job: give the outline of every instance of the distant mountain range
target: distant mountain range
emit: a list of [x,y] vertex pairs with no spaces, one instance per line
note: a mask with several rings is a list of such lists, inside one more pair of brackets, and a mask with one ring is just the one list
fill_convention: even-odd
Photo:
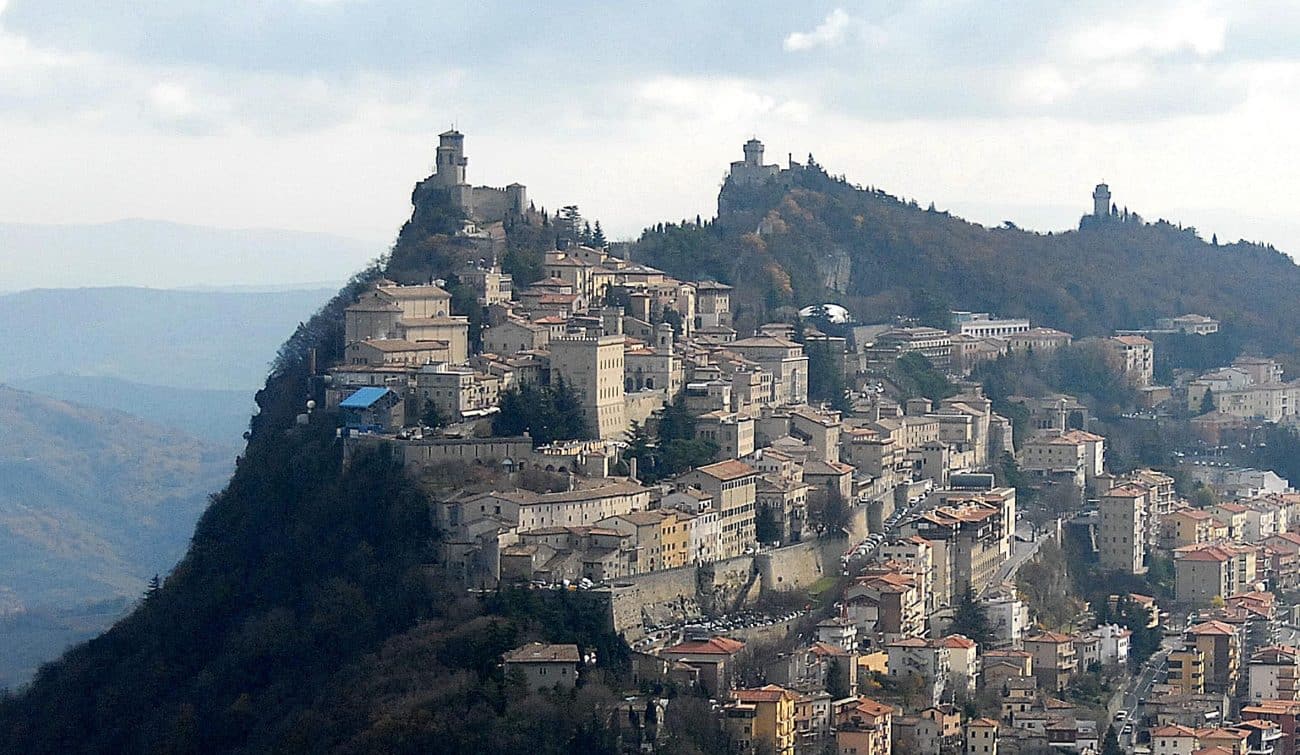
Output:
[[[92,409],[0,385],[0,619],[0,644],[14,651],[0,653],[0,687],[60,650],[49,643],[73,636],[88,614],[109,621],[124,606],[90,608],[90,604],[139,596],[153,573],[166,573],[181,556],[209,494],[220,490],[233,465],[235,443],[214,444],[116,412]],[[46,635],[52,624],[63,628]]]
[[12,386],[85,406],[124,412],[160,426],[178,430],[207,442],[229,445],[242,443],[241,437],[255,408],[252,390],[193,389],[140,384],[117,378],[60,374],[14,381]]
[[41,287],[116,286],[148,286],[157,288],[290,285],[301,288],[324,281],[341,281],[383,251],[382,245],[334,235],[274,229],[223,229],[153,220],[131,219],[98,224],[51,225],[0,223],[0,285],[6,292]]
[[[115,378],[143,384],[190,389],[241,390],[250,393],[261,384],[278,345],[334,293],[323,289],[247,293],[162,290],[143,288],[86,288],[82,289],[37,289],[0,296],[0,382],[14,383],[57,374]],[[115,406],[132,412],[133,407]]]

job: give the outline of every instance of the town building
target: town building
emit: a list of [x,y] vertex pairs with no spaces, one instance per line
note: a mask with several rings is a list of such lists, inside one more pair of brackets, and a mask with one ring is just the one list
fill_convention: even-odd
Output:
[[1041,689],[1048,692],[1062,691],[1078,671],[1078,660],[1072,636],[1051,632],[1044,632],[1039,634],[1026,637],[1023,642],[1024,650],[1033,656],[1032,666],[1034,675]]
[[1121,485],[1109,490],[1099,498],[1099,508],[1100,522],[1097,536],[1101,567],[1131,574],[1143,574],[1146,570],[1147,532],[1147,491],[1134,485]]
[[704,466],[679,476],[674,482],[679,489],[693,487],[698,488],[711,497],[719,513],[719,527],[721,531],[721,543],[718,556],[721,560],[741,555],[756,543],[755,523],[757,495],[758,471],[746,463],[736,460],[728,460]]
[[577,644],[547,644],[533,642],[510,651],[503,658],[505,673],[508,679],[513,673],[521,673],[529,689],[542,690],[557,688],[568,691],[576,686],[581,660]]
[[[795,755],[795,702],[798,696],[793,692],[772,683],[756,689],[738,689],[731,692],[732,703],[744,706],[752,706],[754,710],[751,741],[753,745],[764,743],[769,751],[777,755]],[[756,751],[752,747],[746,751]]]
[[588,425],[595,436],[602,439],[622,437],[628,428],[624,398],[624,355],[625,337],[621,335],[566,337],[552,340],[550,344],[552,381],[560,380],[577,392]]

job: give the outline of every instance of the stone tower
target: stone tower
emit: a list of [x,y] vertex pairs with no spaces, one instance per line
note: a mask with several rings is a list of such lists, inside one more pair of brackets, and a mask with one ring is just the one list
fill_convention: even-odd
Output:
[[744,158],[744,165],[751,167],[757,167],[762,165],[764,151],[764,147],[761,141],[756,138],[752,138],[743,145]]
[[1108,187],[1106,183],[1100,183],[1096,187],[1092,195],[1094,202],[1094,216],[1098,218],[1105,218],[1110,215],[1111,203],[1111,195]]
[[439,135],[439,146],[436,153],[435,176],[439,185],[445,187],[453,187],[465,184],[467,159],[464,154],[464,135],[458,131],[453,129]]

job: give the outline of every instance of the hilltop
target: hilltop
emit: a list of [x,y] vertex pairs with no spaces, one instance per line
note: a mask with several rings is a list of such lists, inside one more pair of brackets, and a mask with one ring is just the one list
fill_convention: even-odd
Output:
[[779,308],[831,300],[845,305],[861,322],[885,321],[897,314],[909,314],[947,326],[948,309],[984,310],[1022,317],[1081,336],[1101,335],[1187,312],[1206,313],[1223,321],[1225,334],[1242,348],[1268,354],[1300,352],[1300,301],[1293,295],[1300,283],[1300,268],[1286,255],[1269,246],[1243,242],[1221,245],[1201,240],[1194,228],[1146,221],[1134,212],[1098,220],[1086,216],[1079,229],[1063,233],[1033,233],[1009,225],[990,229],[875,189],[866,189],[833,177],[812,160],[761,180],[728,178],[720,192],[718,215],[713,221],[658,224],[647,229],[631,248],[632,258],[676,275],[711,276],[737,287],[739,330],[774,317]]

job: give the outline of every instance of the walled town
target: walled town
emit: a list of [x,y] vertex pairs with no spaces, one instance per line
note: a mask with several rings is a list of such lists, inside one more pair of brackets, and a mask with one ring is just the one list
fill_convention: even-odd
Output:
[[[900,317],[881,323],[848,322],[834,304],[809,306],[796,317],[737,332],[730,286],[711,280],[682,280],[628,258],[598,237],[546,253],[541,279],[521,288],[500,267],[508,219],[529,210],[525,186],[470,187],[462,134],[442,134],[433,181],[467,216],[459,236],[478,257],[455,277],[476,293],[480,320],[454,314],[447,280],[405,285],[378,279],[345,310],[345,361],[318,369],[326,409],[341,412],[347,457],[382,446],[438,491],[429,514],[440,536],[430,568],[468,592],[486,593],[509,587],[584,602],[632,647],[635,678],[623,724],[645,751],[653,751],[666,708],[687,692],[706,699],[737,753],[1101,753],[1110,740],[1129,753],[1293,755],[1300,704],[1300,631],[1293,597],[1300,582],[1300,497],[1278,473],[1228,464],[1206,451],[1265,423],[1296,425],[1300,390],[1273,360],[1248,356],[1158,385],[1155,367],[1162,335],[1208,339],[1221,326],[1212,316],[1183,313],[1086,340],[1028,319],[949,309],[946,329]],[[1124,418],[1135,427],[1171,412],[1187,415],[1196,437],[1173,469],[1113,465],[1107,438],[1084,397],[1053,393],[990,398],[974,375],[1001,361],[1083,346],[1104,355],[1109,376],[1137,396],[1139,408]],[[603,662],[573,644],[530,643],[500,659],[532,688],[572,687]],[[762,184],[798,167],[766,164],[758,140],[747,141],[728,178],[737,185]],[[1092,223],[1121,222],[1104,183],[1094,191]],[[1093,592],[1083,595],[1065,574],[1080,558],[1095,574]]]

